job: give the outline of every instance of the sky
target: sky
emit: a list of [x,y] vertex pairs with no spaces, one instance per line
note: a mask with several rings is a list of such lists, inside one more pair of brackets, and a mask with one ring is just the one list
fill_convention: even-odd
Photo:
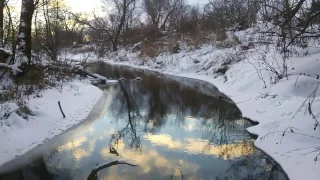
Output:
[[[88,0],[66,0],[67,4],[71,7],[74,12],[84,12],[89,13],[93,11],[95,9],[100,9],[101,5],[101,0],[90,0],[90,3],[88,3]],[[202,5],[208,2],[210,0],[187,0],[185,1],[189,4],[195,5],[197,4]]]
[[[90,13],[94,10],[96,9],[96,10],[100,11],[101,7],[101,4],[102,0],[65,0],[68,6],[71,7],[74,12],[79,12]],[[188,3],[187,4],[195,5],[200,4],[198,5],[202,5],[208,2],[210,0],[184,0]],[[11,5],[17,5],[17,7],[18,9],[21,5],[21,0],[11,0],[9,1]]]
[[185,1],[189,4],[195,5],[197,4],[201,5],[205,4],[210,0],[187,0]]
[[89,13],[93,11],[95,9],[100,9],[101,5],[101,0],[90,0],[90,3],[88,3],[88,0],[66,0],[67,4],[71,7],[74,12],[84,12]]

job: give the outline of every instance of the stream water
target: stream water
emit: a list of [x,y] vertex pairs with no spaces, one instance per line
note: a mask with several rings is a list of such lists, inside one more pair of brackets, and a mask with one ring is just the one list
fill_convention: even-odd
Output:
[[[246,127],[252,126],[249,122],[241,118],[241,111],[230,101],[217,98],[221,95],[214,86],[205,82],[189,79],[166,76],[146,71],[104,64],[100,64],[94,68],[97,72],[109,78],[126,78],[117,84],[103,87],[106,97],[103,104],[106,109],[101,117],[81,125],[77,128],[45,144],[31,155],[25,154],[24,163],[19,165],[19,159],[12,162],[15,166],[4,174],[0,174],[0,179],[29,179],[76,179],[86,179],[95,166],[117,159],[123,159],[138,164],[138,168],[124,165],[112,166],[97,173],[98,179],[225,179],[286,179],[285,175],[279,166],[268,157],[254,147],[253,140],[246,131]],[[143,80],[133,80],[139,76]]]

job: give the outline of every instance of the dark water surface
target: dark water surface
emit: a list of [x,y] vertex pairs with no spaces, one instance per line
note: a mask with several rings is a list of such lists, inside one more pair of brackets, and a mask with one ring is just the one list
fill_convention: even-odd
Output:
[[[193,179],[287,179],[279,166],[253,146],[253,140],[247,133],[245,129],[252,125],[241,118],[241,113],[235,105],[229,102],[217,99],[220,94],[213,85],[204,82],[188,79],[165,76],[140,70],[135,70],[123,67],[114,67],[104,64],[98,64],[97,72],[107,77],[118,78],[123,77],[127,79],[115,85],[104,87],[106,94],[105,102],[106,110],[101,118],[86,124],[75,130],[43,145],[51,148],[43,148],[38,151],[36,156],[29,157],[26,165],[16,168],[5,174],[0,175],[0,179],[81,179],[86,179],[93,168],[97,165],[121,158],[136,163],[138,167],[119,165],[102,170],[98,174],[99,179]],[[142,81],[131,80],[138,76],[142,78]],[[19,159],[13,163],[19,164]]]

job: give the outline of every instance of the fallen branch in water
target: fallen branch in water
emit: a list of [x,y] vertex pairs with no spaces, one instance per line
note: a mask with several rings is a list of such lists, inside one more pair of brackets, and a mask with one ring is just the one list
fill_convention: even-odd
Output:
[[180,169],[181,179],[184,180],[184,177],[180,168],[179,171]]
[[100,165],[95,167],[91,172],[87,179],[88,180],[96,180],[97,178],[97,173],[101,170],[109,167],[112,166],[120,164],[123,164],[131,166],[139,166],[136,164],[134,164],[130,162],[122,160],[116,160],[114,161]]

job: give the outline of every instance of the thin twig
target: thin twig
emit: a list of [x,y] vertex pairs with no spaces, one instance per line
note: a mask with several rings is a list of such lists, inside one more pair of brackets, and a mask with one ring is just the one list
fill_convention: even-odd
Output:
[[[289,133],[294,134],[304,136],[315,139],[320,140],[320,138],[318,137],[305,134],[295,132],[291,132]],[[271,134],[282,133],[283,135],[284,131],[273,131],[275,132],[270,132],[263,136],[262,137],[262,138],[268,135],[269,134]]]
[[296,149],[289,151],[285,152],[287,153],[291,153],[292,152],[304,150],[308,149],[312,149],[316,148],[316,149],[320,147],[320,146],[312,146],[314,147],[309,147]]
[[61,107],[60,101],[58,101],[58,104],[61,112],[63,116],[63,118],[67,118],[66,117]]

